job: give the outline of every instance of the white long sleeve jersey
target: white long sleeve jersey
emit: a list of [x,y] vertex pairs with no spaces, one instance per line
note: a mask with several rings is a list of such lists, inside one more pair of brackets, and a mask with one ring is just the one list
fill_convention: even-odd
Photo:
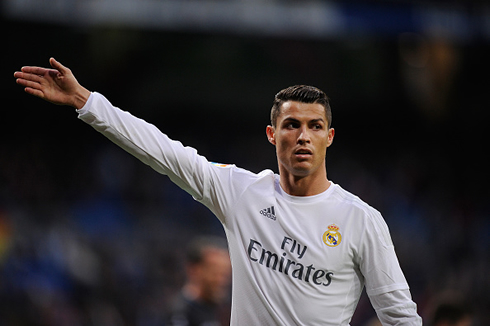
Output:
[[160,173],[167,175],[173,182],[211,210],[223,224],[228,241],[233,270],[232,325],[349,325],[364,286],[381,321],[386,325],[421,325],[421,320],[416,311],[416,305],[411,299],[407,284],[398,262],[387,226],[379,212],[334,183],[323,193],[308,197],[290,196],[281,189],[278,175],[267,169],[257,174],[234,166],[210,163],[194,149],[171,140],[154,126],[115,107],[99,93],[92,93],[87,103],[79,112],[79,117],[121,147]]

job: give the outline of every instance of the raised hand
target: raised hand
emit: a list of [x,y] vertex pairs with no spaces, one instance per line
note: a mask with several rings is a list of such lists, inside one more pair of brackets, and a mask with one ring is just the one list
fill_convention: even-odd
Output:
[[20,72],[15,72],[14,75],[18,84],[24,86],[27,93],[43,99],[52,103],[59,105],[68,105],[78,109],[82,108],[88,99],[90,92],[78,83],[70,69],[64,66],[52,57],[49,61],[52,69],[28,66],[22,67]]

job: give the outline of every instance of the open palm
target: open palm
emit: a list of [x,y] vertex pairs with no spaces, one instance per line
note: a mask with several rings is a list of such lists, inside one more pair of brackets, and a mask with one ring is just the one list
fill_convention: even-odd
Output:
[[69,105],[79,109],[89,96],[90,92],[81,86],[76,79],[70,69],[64,66],[53,58],[51,58],[50,62],[52,69],[28,66],[22,67],[21,72],[15,72],[14,77],[17,78],[17,83],[25,87],[25,91],[30,94],[55,104],[60,105]]

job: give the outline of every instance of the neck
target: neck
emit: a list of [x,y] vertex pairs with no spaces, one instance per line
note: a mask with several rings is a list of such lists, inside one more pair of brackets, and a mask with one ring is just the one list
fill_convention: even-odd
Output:
[[311,196],[319,194],[325,191],[330,187],[331,183],[327,178],[325,174],[316,176],[312,175],[301,177],[296,176],[286,173],[280,173],[280,184],[283,190],[290,195],[295,196]]

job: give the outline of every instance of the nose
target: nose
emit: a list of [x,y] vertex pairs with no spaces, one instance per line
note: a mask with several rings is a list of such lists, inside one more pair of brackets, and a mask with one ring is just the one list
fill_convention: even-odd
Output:
[[307,126],[302,126],[299,130],[298,140],[298,144],[305,144],[310,142],[310,135]]

